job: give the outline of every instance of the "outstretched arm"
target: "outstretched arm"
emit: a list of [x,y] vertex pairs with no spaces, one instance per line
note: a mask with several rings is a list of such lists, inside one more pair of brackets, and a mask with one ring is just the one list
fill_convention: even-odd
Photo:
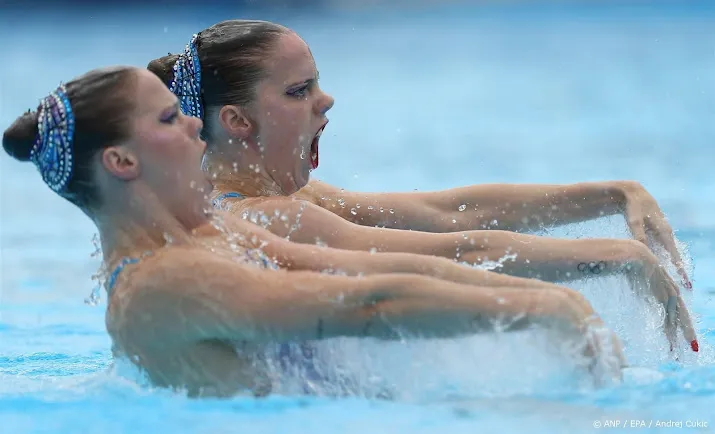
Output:
[[649,235],[666,249],[688,289],[692,287],[676,244],[673,231],[655,200],[639,183],[630,181],[587,182],[565,185],[513,184],[491,184],[475,185],[434,192],[387,193],[360,193],[341,190],[321,182],[313,181],[297,194],[346,219],[360,225],[443,233],[487,229],[497,229],[515,232],[526,231],[579,222],[609,215],[623,213],[634,238],[647,246]]
[[325,183],[313,181],[299,193],[320,198],[316,203],[348,220],[362,225],[417,230],[429,232],[452,232],[479,229],[499,229],[511,231],[519,231],[578,222],[620,212],[625,200],[625,193],[621,184],[609,182],[597,182],[566,185],[518,184],[485,184],[460,187],[442,191],[395,193],[364,193],[339,190]]
[[[393,339],[407,335],[425,337],[451,337],[494,330],[497,321],[508,330],[520,329],[533,324],[543,325],[563,332],[567,338],[582,338],[591,326],[602,324],[586,300],[576,292],[563,288],[539,291],[458,284],[416,275],[376,275],[360,278],[326,275],[310,272],[274,272],[248,267],[197,249],[174,248],[143,262],[133,276],[134,285],[124,297],[127,323],[143,334],[137,337],[170,346],[210,339],[244,340],[259,343],[311,340],[343,336],[351,337],[368,336],[384,339]],[[606,342],[590,342],[588,353],[595,355]]]
[[[325,234],[335,233],[329,244],[334,240],[342,249],[290,242],[250,223],[244,222],[239,230],[284,268],[295,270],[328,271],[341,272],[351,275],[368,275],[386,273],[409,273],[435,277],[457,283],[517,288],[555,288],[551,282],[573,280],[596,275],[623,274],[636,286],[645,285],[666,310],[665,332],[673,345],[677,327],[682,327],[686,341],[692,344],[696,338],[689,314],[676,285],[645,246],[633,240],[564,240],[500,231],[480,231],[450,234],[436,234],[362,227],[356,226],[331,214],[320,225]],[[494,261],[512,252],[515,256],[503,262],[497,273],[465,266],[448,259],[431,256],[443,250],[456,250],[462,252],[460,260],[467,262],[480,262],[486,258]],[[309,227],[317,222],[304,212],[301,226]],[[336,219],[338,225],[353,226],[334,231],[331,224]],[[369,246],[373,243],[375,253],[366,252]],[[524,279],[519,277],[535,277],[541,280]],[[371,232],[379,232],[383,236],[376,236]]]

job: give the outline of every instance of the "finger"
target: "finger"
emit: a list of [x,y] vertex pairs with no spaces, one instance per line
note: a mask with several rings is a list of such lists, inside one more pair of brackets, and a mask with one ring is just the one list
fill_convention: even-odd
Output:
[[673,233],[672,228],[664,218],[659,216],[651,219],[647,224],[649,230],[653,235],[656,241],[664,247],[671,257],[671,261],[676,268],[678,273],[683,278],[683,284],[687,289],[692,289],[692,284],[686,272],[682,258],[675,242],[675,238]]
[[691,317],[682,297],[678,297],[678,317],[681,328],[682,328],[684,337],[691,347],[692,351],[697,352],[699,351],[699,345],[697,340],[697,336],[693,325]]
[[673,295],[668,298],[665,308],[665,313],[664,330],[670,346],[670,350],[673,351],[677,346],[676,338],[677,336],[677,315],[678,297]]

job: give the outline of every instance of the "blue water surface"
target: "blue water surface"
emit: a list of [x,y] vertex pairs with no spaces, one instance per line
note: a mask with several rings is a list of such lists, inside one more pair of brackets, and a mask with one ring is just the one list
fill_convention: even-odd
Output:
[[[617,278],[572,286],[583,291],[623,340],[632,368],[621,385],[596,390],[561,373],[558,359],[545,354],[531,336],[476,337],[455,341],[413,344],[337,342],[368,383],[378,376],[401,391],[396,401],[278,396],[265,399],[193,400],[145,387],[113,364],[104,323],[104,301],[95,307],[84,304],[94,285],[91,277],[100,264],[92,240],[96,231],[87,217],[44,187],[33,167],[0,156],[0,433],[159,432],[391,433],[592,432],[608,421],[650,426],[639,432],[670,432],[678,427],[689,432],[715,431],[714,302],[715,288],[715,180],[711,167],[715,157],[715,9],[707,2],[675,2],[584,4],[535,2],[477,6],[435,2],[376,9],[349,1],[337,6],[286,11],[248,10],[240,7],[184,8],[178,12],[110,7],[101,10],[73,9],[62,12],[7,10],[0,13],[0,35],[5,42],[0,70],[0,125],[4,128],[59,83],[94,67],[120,63],[144,66],[152,58],[181,50],[191,34],[219,20],[238,17],[275,19],[297,30],[311,46],[320,70],[322,87],[337,99],[321,144],[321,165],[314,176],[347,189],[370,191],[433,190],[468,184],[503,182],[559,183],[630,178],[642,182],[659,202],[674,227],[694,277],[695,291],[685,296],[696,320],[701,353],[682,351],[679,363],[669,359],[656,312],[630,293],[625,283]],[[551,235],[564,237],[629,236],[622,217],[616,217],[552,230]],[[656,421],[671,421],[676,427],[656,428]]]

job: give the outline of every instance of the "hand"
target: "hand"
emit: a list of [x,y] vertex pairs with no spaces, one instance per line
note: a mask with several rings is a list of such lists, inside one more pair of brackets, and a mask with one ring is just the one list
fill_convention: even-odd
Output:
[[698,344],[697,339],[688,310],[680,294],[677,286],[665,269],[659,262],[658,258],[641,244],[634,244],[631,259],[625,266],[625,270],[630,283],[635,290],[646,284],[658,302],[663,304],[665,311],[664,329],[672,350],[676,343],[677,329],[679,325],[682,329],[684,337],[689,343],[693,351],[698,352]]
[[619,188],[623,194],[625,218],[632,234],[635,239],[647,246],[648,239],[647,235],[651,235],[655,241],[661,244],[669,254],[672,262],[683,280],[683,285],[688,289],[692,289],[692,284],[685,270],[682,259],[676,245],[673,231],[656,201],[645,189],[641,184],[631,181],[619,183]]
[[594,380],[597,385],[602,385],[611,381],[622,379],[622,368],[627,366],[622,346],[615,333],[606,327],[603,322],[594,312],[590,304],[583,295],[575,291],[568,291],[563,294],[568,296],[561,309],[562,314],[568,318],[571,330],[577,332],[583,345],[581,353],[587,364],[588,371],[594,376]]

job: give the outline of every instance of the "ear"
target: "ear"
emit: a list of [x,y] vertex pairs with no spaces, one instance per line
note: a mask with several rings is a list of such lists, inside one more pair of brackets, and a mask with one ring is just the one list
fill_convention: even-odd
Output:
[[136,155],[125,146],[114,146],[106,148],[102,153],[101,160],[104,167],[114,176],[125,181],[129,181],[138,177],[140,173],[139,161]]
[[253,124],[244,109],[238,106],[232,105],[224,105],[219,112],[219,122],[221,126],[225,131],[229,137],[244,140],[250,138],[253,131]]

